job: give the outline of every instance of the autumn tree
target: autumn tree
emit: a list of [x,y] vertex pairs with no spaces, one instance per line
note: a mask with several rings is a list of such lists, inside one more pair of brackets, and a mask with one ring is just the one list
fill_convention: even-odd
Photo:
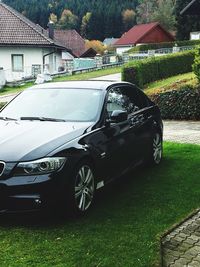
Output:
[[55,24],[57,23],[57,15],[56,15],[53,13],[51,13],[49,19],[51,21]]
[[75,29],[77,27],[78,21],[78,17],[71,12],[70,10],[66,9],[64,9],[58,22],[57,27],[61,29]]
[[90,40],[92,41],[87,40],[86,43],[86,47],[87,49],[92,48],[93,48],[97,53],[102,55],[106,49],[106,48],[101,41],[97,40]]
[[123,11],[122,14],[122,19],[125,31],[129,30],[135,23],[136,15],[135,11],[130,9],[127,9]]
[[91,17],[92,13],[91,12],[87,12],[83,17],[82,20],[80,32],[81,32],[82,37],[86,38],[87,36],[89,25],[89,24]]

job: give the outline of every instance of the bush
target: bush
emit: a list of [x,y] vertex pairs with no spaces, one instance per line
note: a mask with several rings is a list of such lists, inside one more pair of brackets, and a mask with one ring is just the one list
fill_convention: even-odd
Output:
[[185,41],[180,41],[170,42],[156,43],[140,45],[134,47],[129,50],[128,49],[128,53],[134,52],[138,52],[150,50],[154,50],[164,48],[172,48],[177,44],[178,47],[187,46],[200,45],[200,40],[189,40]]
[[142,88],[143,88],[145,84],[158,80],[176,75],[186,73],[192,71],[192,66],[194,59],[194,51],[186,51],[186,52],[171,54],[166,56],[154,57],[142,60],[132,61],[125,65],[122,69],[122,80],[133,83],[137,85]]
[[184,120],[199,120],[200,118],[200,87],[199,87],[186,86],[178,90],[175,90],[163,93],[154,94],[150,95],[149,96],[153,102],[159,106],[161,113],[163,119]]
[[200,48],[199,46],[196,50],[195,55],[194,64],[192,66],[194,72],[199,82],[200,82]]

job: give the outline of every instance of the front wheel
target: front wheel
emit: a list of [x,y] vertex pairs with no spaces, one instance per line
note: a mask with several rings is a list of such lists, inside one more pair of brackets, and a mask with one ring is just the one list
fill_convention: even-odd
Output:
[[151,147],[151,153],[150,151],[151,155],[150,153],[149,163],[152,165],[159,165],[162,159],[163,149],[162,135],[158,132],[156,132],[153,136]]
[[96,187],[94,171],[92,164],[88,162],[81,162],[75,169],[72,175],[70,183],[70,189],[69,196],[70,196],[69,200],[69,204],[71,211],[77,215],[81,215],[87,212],[92,205],[94,200]]

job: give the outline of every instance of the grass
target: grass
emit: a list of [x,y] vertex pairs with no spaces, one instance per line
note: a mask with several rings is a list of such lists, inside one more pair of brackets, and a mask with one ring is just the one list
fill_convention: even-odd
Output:
[[[121,71],[121,67],[113,67],[115,68],[111,68],[100,70],[94,71],[85,73],[67,76],[62,76],[54,78],[53,81],[62,81],[81,80],[87,80],[89,79],[98,77],[111,74],[120,73]],[[16,93],[20,92],[34,84],[33,82],[28,82],[30,83],[23,84],[22,86],[10,87],[7,86],[0,90],[0,96],[6,95],[9,94]]]
[[5,216],[0,219],[0,266],[20,267],[33,266],[46,267],[50,266],[69,267],[155,267],[159,260],[159,237],[164,231],[183,218],[194,209],[200,206],[200,181],[199,177],[200,167],[200,151],[199,146],[170,143],[165,143],[165,155],[162,164],[156,168],[149,168],[132,172],[99,193],[95,207],[86,217],[75,220],[59,220],[42,217],[16,216]]
[[152,94],[162,92],[170,91],[174,89],[180,88],[183,85],[191,84],[190,85],[198,83],[194,73],[192,72],[189,73],[183,74],[178,75],[154,82],[151,83],[145,86],[144,90],[146,94]]

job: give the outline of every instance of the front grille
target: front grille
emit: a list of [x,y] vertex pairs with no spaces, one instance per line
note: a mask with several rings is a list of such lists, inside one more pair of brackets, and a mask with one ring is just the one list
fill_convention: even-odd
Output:
[[0,162],[0,177],[3,173],[5,168],[5,163],[4,162]]

